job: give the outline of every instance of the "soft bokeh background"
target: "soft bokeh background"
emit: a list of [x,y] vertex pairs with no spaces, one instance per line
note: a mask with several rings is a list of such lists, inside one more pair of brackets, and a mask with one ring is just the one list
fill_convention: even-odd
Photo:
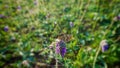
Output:
[[[48,68],[55,65],[54,54],[48,47],[59,35],[64,34],[72,37],[66,39],[70,41],[66,42],[66,44],[67,52],[64,57],[65,58],[58,57],[59,64],[58,65],[63,67],[61,68],[92,68],[95,58],[95,56],[98,51],[100,44],[101,41],[105,39],[107,40],[109,45],[109,49],[107,51],[103,52],[100,50],[96,61],[95,68],[120,68],[120,15],[120,0],[0,0],[0,67],[3,68],[41,68],[39,67],[46,68],[44,67],[49,66]],[[62,37],[66,38],[67,36]]]

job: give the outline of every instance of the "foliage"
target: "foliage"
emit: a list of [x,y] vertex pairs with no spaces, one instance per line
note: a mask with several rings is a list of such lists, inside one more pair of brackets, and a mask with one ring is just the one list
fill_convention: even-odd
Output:
[[[60,35],[63,34],[71,36],[70,38],[66,39],[67,40],[66,44],[67,52],[63,58],[59,56],[57,56],[58,60],[58,65],[62,65],[66,68],[89,68],[94,67],[94,62],[95,64],[95,68],[114,67],[115,67],[119,66],[120,60],[120,45],[119,47],[120,41],[120,8],[119,10],[120,4],[120,0],[68,0],[36,0],[0,0],[0,67],[7,68],[17,68],[30,67],[32,68],[42,66],[55,65],[54,62],[55,62],[54,57],[55,59],[54,52],[53,53],[51,49],[48,48],[51,43]],[[101,51],[100,46],[100,42],[105,39],[108,41],[109,47],[108,51],[103,52]],[[63,36],[62,39],[66,37],[68,36]],[[95,57],[96,57],[96,61],[95,62]]]

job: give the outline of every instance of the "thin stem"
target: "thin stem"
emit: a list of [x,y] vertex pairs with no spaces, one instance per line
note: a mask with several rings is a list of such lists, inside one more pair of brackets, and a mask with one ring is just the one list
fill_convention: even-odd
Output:
[[[99,45],[98,51],[96,53],[95,58],[93,64],[93,68],[95,68],[95,64],[97,60],[98,55],[101,49],[101,47]],[[111,23],[105,33],[102,39],[104,39],[107,34],[108,32],[109,34],[110,29],[114,23],[114,20],[112,20]],[[105,64],[105,68],[107,68],[107,64]]]
[[120,36],[113,42],[115,43],[119,41],[120,40]]
[[58,68],[58,64],[57,55],[56,50],[56,46],[54,46],[55,56],[56,63],[55,68]]
[[[95,64],[97,60],[98,55],[101,49],[101,46],[99,46],[98,51],[96,53],[93,64],[93,68],[95,68]],[[110,27],[109,25],[108,32],[107,30],[102,39],[104,39],[106,35],[109,31],[109,30],[112,26],[114,22],[115,21],[112,21]]]
[[108,68],[106,63],[104,63],[105,67],[106,68]]
[[[96,18],[95,22],[93,22],[92,32],[94,32],[95,29],[97,24],[97,18],[98,14],[97,14],[97,17],[95,14],[95,20]],[[97,0],[96,1],[97,7],[98,8],[97,11],[96,9],[97,13],[100,13],[100,0],[97,1]]]
[[96,53],[93,64],[93,68],[95,68],[95,64],[99,53],[101,49],[101,47],[99,45],[98,51]]
[[56,57],[56,68],[58,68],[58,61]]
[[[87,12],[87,8],[89,7],[90,1],[91,0],[89,0],[87,5],[86,6],[85,11],[84,9],[83,14],[80,20],[81,23],[84,17],[86,12]],[[82,4],[82,6],[83,6],[83,5]]]
[[[101,46],[99,46],[98,51],[96,53],[93,64],[93,68],[95,68],[95,64],[97,60],[98,55],[101,49]],[[107,33],[109,33],[110,29],[114,23],[113,19],[109,27],[108,28],[108,29],[105,33],[102,39],[104,39]],[[106,64],[105,67],[106,68]]]

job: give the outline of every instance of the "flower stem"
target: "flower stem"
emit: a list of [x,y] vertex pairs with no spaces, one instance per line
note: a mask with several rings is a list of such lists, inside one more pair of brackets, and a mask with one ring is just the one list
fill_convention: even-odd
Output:
[[101,47],[99,45],[98,51],[96,53],[93,64],[93,68],[95,68],[95,66],[97,59],[99,53],[101,49]]
[[56,68],[58,68],[58,61],[56,57]]

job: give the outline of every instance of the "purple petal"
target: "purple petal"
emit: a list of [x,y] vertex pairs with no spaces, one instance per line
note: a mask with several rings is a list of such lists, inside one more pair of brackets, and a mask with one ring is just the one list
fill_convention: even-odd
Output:
[[74,26],[73,22],[70,22],[70,27],[73,27]]
[[4,32],[5,30],[7,32],[9,29],[8,25],[7,27],[6,25],[4,28]]
[[66,52],[66,48],[65,47],[61,49],[61,55],[63,58]]
[[118,14],[117,19],[120,20],[120,15],[119,16]]
[[18,5],[17,10],[21,10],[21,6],[19,6]]
[[1,14],[0,13],[0,18],[6,18],[6,16],[5,16]]
[[37,5],[37,0],[34,0],[34,5]]
[[60,47],[58,42],[56,45],[56,49],[55,49],[57,54],[61,53],[60,52]]
[[108,45],[104,45],[103,47],[102,45],[102,52],[104,52],[108,50],[109,46]]
[[60,40],[61,41],[57,42],[55,51],[56,53],[61,55],[63,58],[66,52],[66,45],[64,41]]

